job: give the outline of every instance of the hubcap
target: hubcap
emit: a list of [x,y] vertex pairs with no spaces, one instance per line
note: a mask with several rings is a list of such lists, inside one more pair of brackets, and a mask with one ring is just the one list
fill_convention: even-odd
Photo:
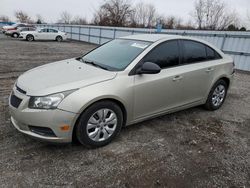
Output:
[[224,85],[218,85],[215,89],[212,96],[212,102],[215,107],[219,106],[223,102],[225,95],[225,90],[226,92],[225,87]]
[[117,117],[115,113],[112,110],[108,109],[100,109],[92,115],[88,121],[87,126],[87,132],[88,136],[91,140],[99,142],[99,141],[103,141],[109,138],[114,132],[117,126]]

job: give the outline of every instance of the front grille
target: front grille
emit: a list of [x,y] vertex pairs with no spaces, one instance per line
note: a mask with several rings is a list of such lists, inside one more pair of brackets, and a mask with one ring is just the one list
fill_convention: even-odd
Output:
[[41,127],[33,126],[29,126],[30,131],[43,136],[56,137],[55,132],[54,134],[53,130],[47,127]]
[[26,94],[26,91],[22,90],[21,88],[16,85],[16,87],[17,91],[18,91],[23,94]]
[[20,104],[22,101],[23,100],[19,98],[12,94],[10,99],[10,103],[13,107],[18,108]]

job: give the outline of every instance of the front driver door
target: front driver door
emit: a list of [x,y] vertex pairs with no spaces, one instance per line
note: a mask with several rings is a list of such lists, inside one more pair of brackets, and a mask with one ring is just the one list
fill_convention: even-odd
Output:
[[180,62],[180,52],[179,45],[177,40],[172,40],[160,44],[156,47],[150,52],[141,60],[144,62],[152,62],[158,64],[162,69],[160,73],[156,74],[149,74],[135,75],[134,78],[134,118],[137,119],[143,118],[147,116],[156,114],[177,106],[180,102],[182,94],[178,91],[183,87],[182,82],[181,76],[179,73],[180,68],[178,66]]

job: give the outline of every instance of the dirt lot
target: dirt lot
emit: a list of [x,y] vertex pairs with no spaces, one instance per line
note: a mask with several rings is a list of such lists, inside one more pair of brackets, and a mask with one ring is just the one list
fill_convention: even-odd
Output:
[[64,42],[60,43],[52,42],[29,42],[7,38],[0,34],[0,187],[123,187],[250,187],[250,75],[237,73],[234,84],[223,107],[215,112],[209,112],[200,107],[190,109],[134,125],[123,129],[119,137],[108,146],[93,150],[87,149],[78,145],[53,145],[34,140],[16,131],[11,124],[7,102],[12,86],[18,75],[31,68],[54,61],[78,56],[95,47],[86,43],[74,42]]

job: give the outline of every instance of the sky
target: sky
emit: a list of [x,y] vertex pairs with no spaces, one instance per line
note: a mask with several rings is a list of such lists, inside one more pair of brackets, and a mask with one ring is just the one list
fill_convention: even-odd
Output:
[[[87,18],[88,21],[91,21],[93,14],[104,1],[105,0],[0,0],[0,15],[7,15],[15,21],[14,14],[15,10],[22,10],[26,12],[35,19],[37,14],[39,14],[49,23],[55,22],[59,19],[61,11],[67,11],[73,16],[78,16]],[[129,1],[134,4],[138,2],[145,2],[149,3],[154,4],[156,8],[159,13],[167,16],[170,15],[176,16],[182,18],[186,22],[191,19],[191,13],[194,6],[195,0],[133,0]],[[238,13],[242,23],[242,25],[246,25],[250,30],[250,24],[247,20],[247,12],[250,11],[250,0],[225,0],[228,6],[232,10],[234,10]]]

